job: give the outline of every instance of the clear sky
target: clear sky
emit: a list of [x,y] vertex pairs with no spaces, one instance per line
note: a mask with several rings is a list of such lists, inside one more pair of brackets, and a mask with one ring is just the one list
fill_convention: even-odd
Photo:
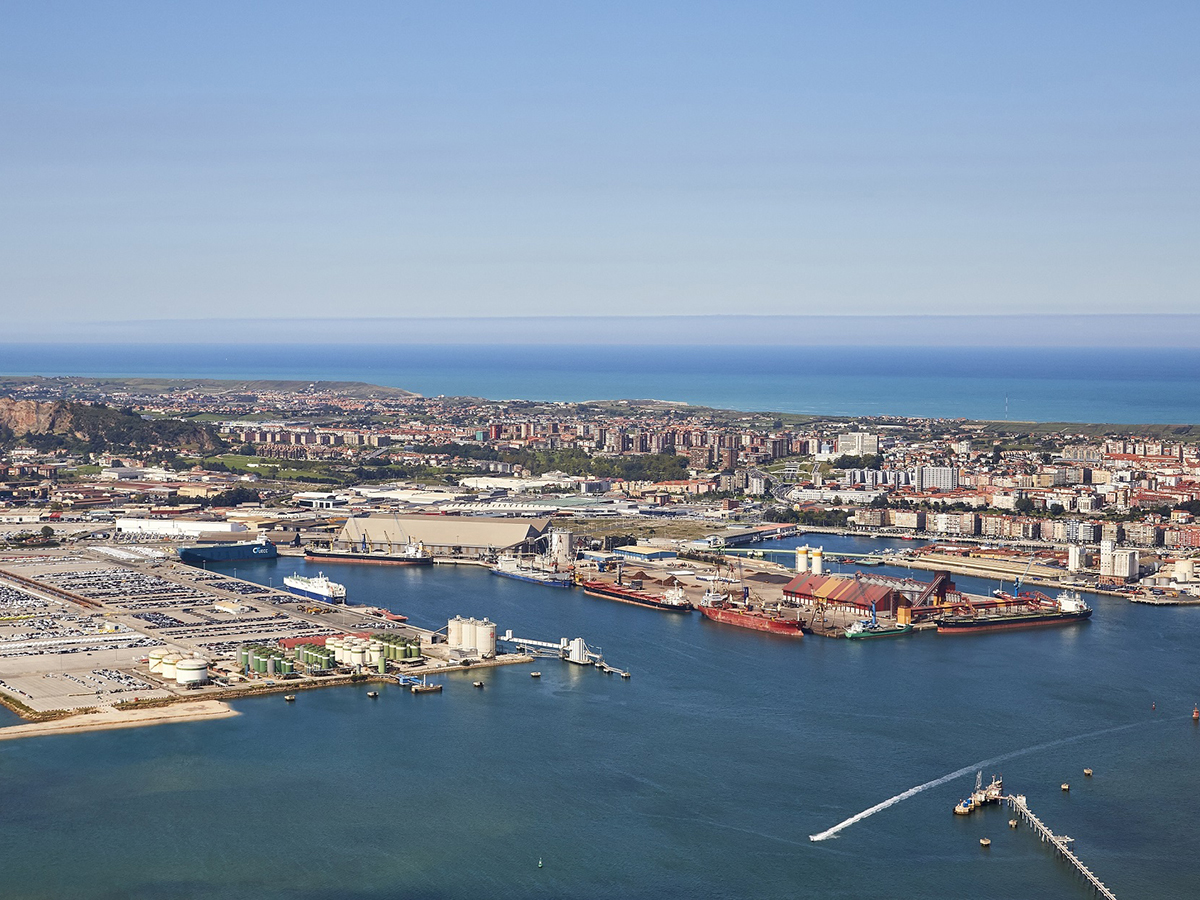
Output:
[[0,4],[0,304],[8,322],[219,317],[562,315],[1196,312],[1200,269],[1200,2],[1159,2],[637,2],[61,3]]

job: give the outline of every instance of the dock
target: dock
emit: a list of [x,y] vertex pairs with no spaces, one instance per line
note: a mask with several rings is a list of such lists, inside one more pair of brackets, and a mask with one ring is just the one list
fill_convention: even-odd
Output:
[[1072,865],[1084,879],[1088,881],[1098,895],[1108,900],[1116,900],[1115,894],[1074,854],[1069,845],[1074,840],[1069,837],[1055,834],[1028,807],[1026,797],[1020,794],[1007,796],[1003,799],[1039,836],[1043,842],[1050,843],[1063,859]]

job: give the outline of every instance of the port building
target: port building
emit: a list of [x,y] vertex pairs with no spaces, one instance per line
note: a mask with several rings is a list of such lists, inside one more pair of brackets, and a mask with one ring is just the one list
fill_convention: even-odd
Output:
[[534,551],[536,543],[546,535],[551,522],[550,518],[496,518],[464,516],[414,515],[379,515],[347,519],[337,538],[338,544],[347,549],[366,549],[373,550],[402,547],[408,543],[419,543],[436,556],[486,557],[502,551],[509,552]]
[[822,602],[830,609],[869,613],[873,603],[878,614],[894,614],[897,608],[908,603],[900,592],[887,586],[869,583],[858,579],[801,572],[783,587],[784,597],[806,607]]

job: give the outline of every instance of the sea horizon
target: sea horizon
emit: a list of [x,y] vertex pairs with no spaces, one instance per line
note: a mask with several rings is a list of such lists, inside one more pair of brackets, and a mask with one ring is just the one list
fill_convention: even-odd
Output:
[[1200,350],[1188,348],[1070,347],[829,346],[691,344],[654,346],[575,343],[546,344],[236,343],[148,344],[0,343],[0,375],[322,381],[357,381],[413,391],[424,396],[471,396],[495,401],[514,400],[557,402],[652,399],[720,409],[812,415],[959,418],[989,421],[1175,425],[1200,422],[1200,399],[1192,389],[1200,378]]

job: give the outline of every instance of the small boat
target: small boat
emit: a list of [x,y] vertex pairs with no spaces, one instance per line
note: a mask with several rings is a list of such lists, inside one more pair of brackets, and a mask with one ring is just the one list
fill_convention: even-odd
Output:
[[435,692],[440,692],[444,686],[440,683],[427,683],[423,677],[421,684],[412,684],[410,688],[411,693],[416,694]]
[[473,681],[473,686],[480,689],[484,688],[485,683],[481,681]]
[[378,691],[371,690],[367,692],[367,697],[372,698],[376,698],[379,696]]
[[1018,825],[1018,821],[1015,819],[1009,819],[1009,827],[1015,829]]
[[296,698],[294,694],[289,694],[284,696],[285,702],[294,702]]
[[1194,706],[1192,717],[1192,721],[1200,721],[1200,706]]
[[1063,782],[1061,786],[1061,790],[1065,792],[1067,792],[1071,789],[1069,783],[1067,783]]
[[986,848],[990,847],[991,842],[989,838],[981,838],[980,843],[981,847]]
[[1085,777],[1091,777],[1093,774],[1093,770],[1090,768],[1086,768],[1082,771]]
[[541,676],[541,672],[539,671],[534,671],[530,673],[530,674],[532,678],[540,678]]

